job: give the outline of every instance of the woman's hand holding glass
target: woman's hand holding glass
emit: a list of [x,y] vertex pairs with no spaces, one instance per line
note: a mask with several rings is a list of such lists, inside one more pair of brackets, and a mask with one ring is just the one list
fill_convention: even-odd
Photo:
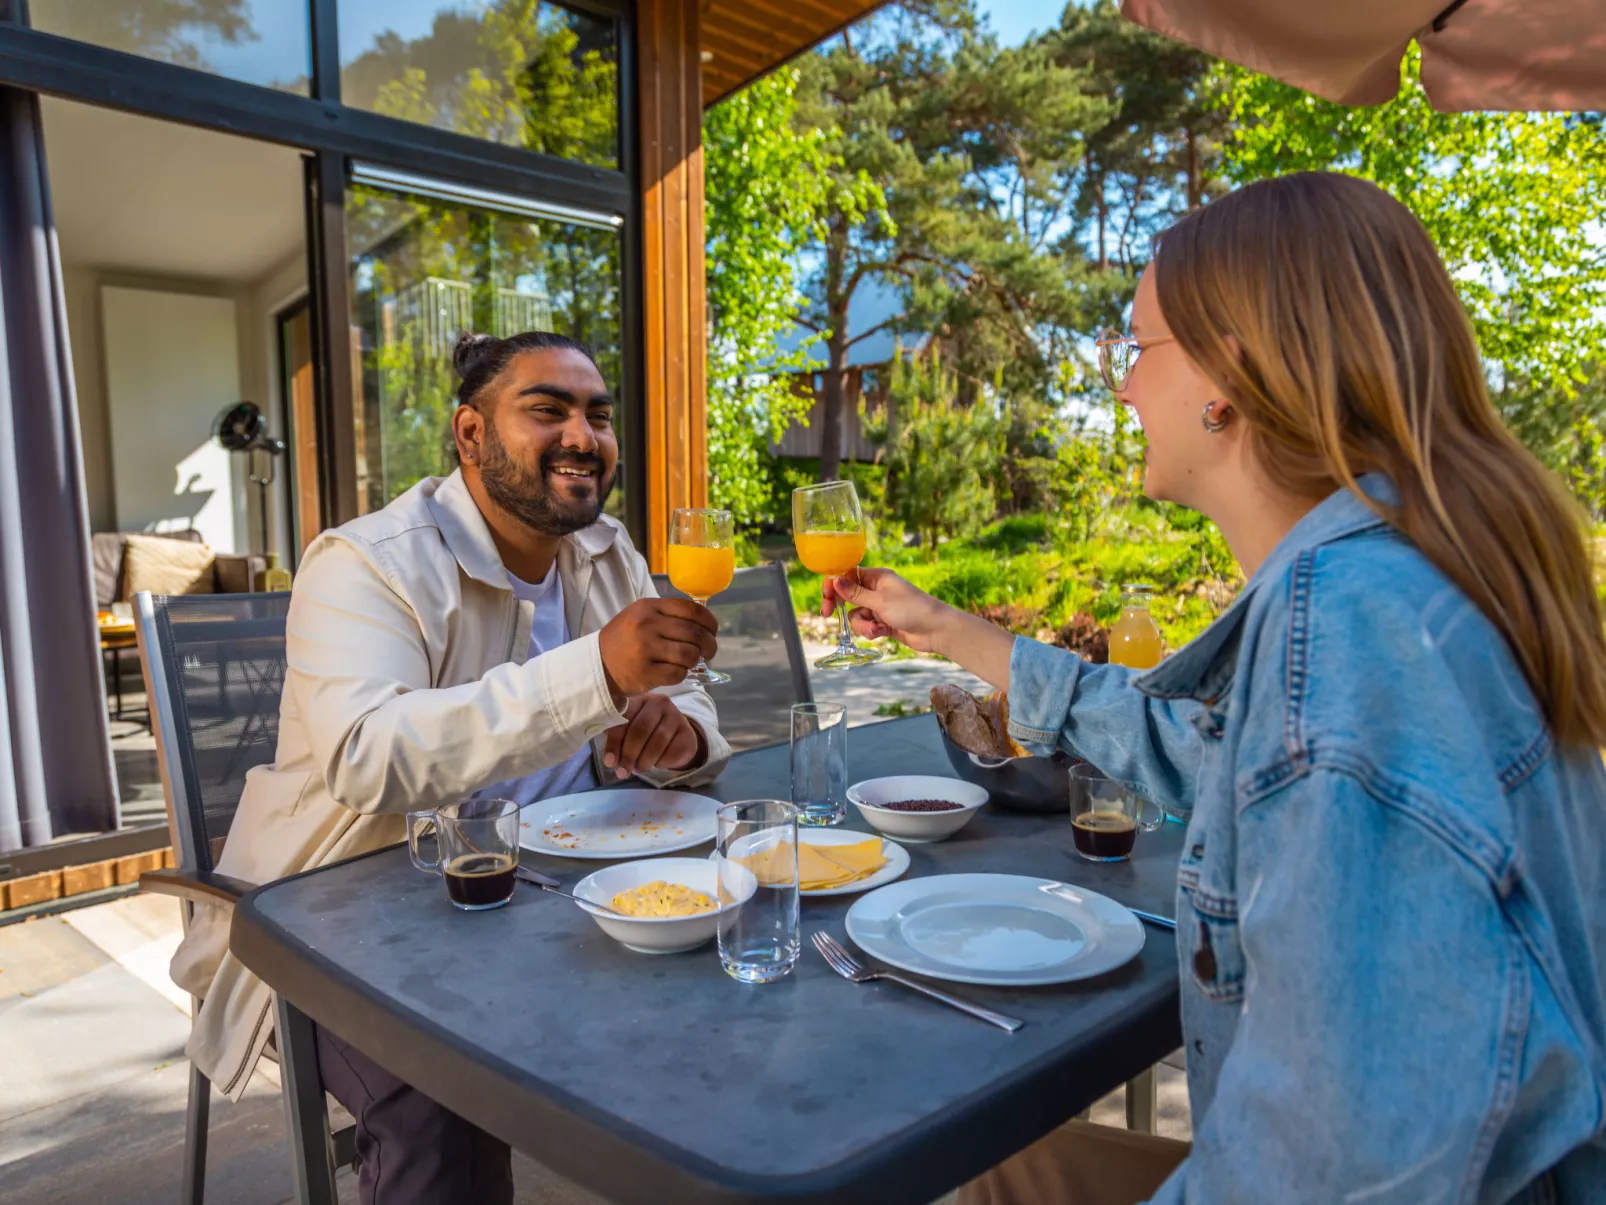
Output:
[[935,652],[940,629],[946,621],[959,612],[912,585],[892,570],[881,568],[861,568],[853,575],[824,579],[823,616],[831,617],[839,604],[850,607],[849,620],[853,631],[860,637],[872,639],[890,637],[918,652]]
[[848,607],[851,627],[858,636],[871,639],[891,637],[915,651],[942,654],[1000,689],[1007,689],[1014,636],[987,620],[967,614],[925,593],[888,568],[858,569],[857,575],[825,579],[823,614],[829,617],[839,605]]

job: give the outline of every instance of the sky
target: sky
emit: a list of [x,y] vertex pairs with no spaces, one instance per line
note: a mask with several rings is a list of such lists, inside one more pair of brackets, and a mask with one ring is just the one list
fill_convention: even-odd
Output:
[[1019,45],[1031,34],[1057,25],[1065,6],[1064,0],[978,0],[977,9],[988,18],[990,26],[999,37],[1000,42],[1009,45]]

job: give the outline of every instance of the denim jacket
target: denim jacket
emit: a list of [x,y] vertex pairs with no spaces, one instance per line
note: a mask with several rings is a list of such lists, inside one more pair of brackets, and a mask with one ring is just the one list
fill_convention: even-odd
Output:
[[[1194,804],[1178,875],[1177,937],[1194,1143],[1192,1153],[1154,1197],[1156,1204],[1227,1205],[1362,1202],[1371,1205],[1606,1203],[1606,774],[1599,751],[1558,748],[1503,638],[1467,597],[1355,494],[1340,490],[1298,522],[1219,621],[1175,656],[1146,673],[1086,664],[1064,651],[1021,640],[1013,651],[1010,694],[1013,735],[1038,753],[1058,746],[1167,800]],[[1386,478],[1366,477],[1362,488],[1387,502],[1395,495]]]

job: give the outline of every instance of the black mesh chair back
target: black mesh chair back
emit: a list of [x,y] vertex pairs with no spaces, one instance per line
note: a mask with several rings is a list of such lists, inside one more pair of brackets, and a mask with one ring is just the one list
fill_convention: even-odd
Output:
[[232,823],[248,771],[275,759],[285,667],[285,629],[290,593],[160,596],[142,592],[135,599],[136,624],[151,718],[177,855],[183,867],[209,873]]
[[[720,730],[736,751],[790,739],[789,709],[793,703],[813,701],[809,675],[783,564],[773,562],[760,567],[737,570],[732,586],[714,598],[710,607],[720,624],[717,668],[731,675],[732,681],[708,688],[719,713]],[[653,581],[661,597],[686,597],[669,585],[666,575],[654,575]]]

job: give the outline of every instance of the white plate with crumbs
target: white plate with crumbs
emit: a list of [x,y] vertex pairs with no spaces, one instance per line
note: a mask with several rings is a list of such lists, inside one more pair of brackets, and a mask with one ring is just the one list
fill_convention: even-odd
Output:
[[722,804],[712,798],[681,791],[654,789],[605,789],[541,800],[522,809],[520,819],[520,846],[533,853],[556,857],[597,860],[621,860],[688,849],[714,840],[717,834],[717,813]]
[[896,882],[861,897],[845,917],[848,936],[866,953],[893,966],[933,978],[992,986],[1031,986],[1071,982],[1106,973],[1135,958],[1145,944],[1143,925],[1127,908],[1097,893],[1055,881],[1003,874],[953,874]]

